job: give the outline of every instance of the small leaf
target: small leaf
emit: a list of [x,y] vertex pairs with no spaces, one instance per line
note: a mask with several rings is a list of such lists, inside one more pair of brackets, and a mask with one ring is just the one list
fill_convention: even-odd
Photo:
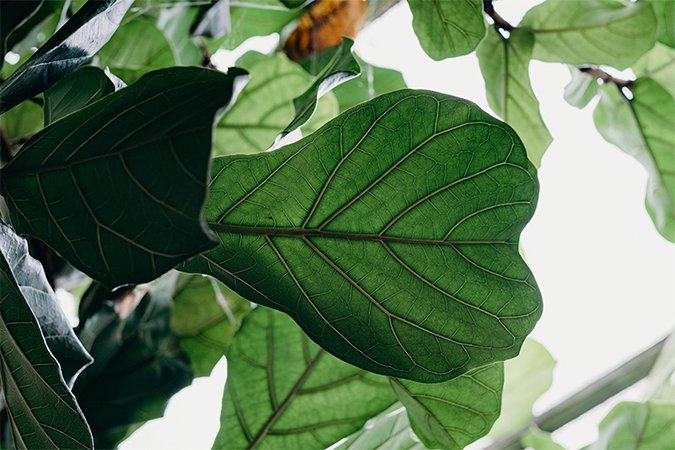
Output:
[[516,358],[506,361],[504,367],[504,385],[502,402],[501,415],[491,430],[490,436],[494,438],[500,437],[517,430],[528,423],[533,416],[533,406],[538,399],[543,394],[551,387],[553,372],[556,362],[544,346],[532,339],[527,339],[523,345],[520,353]]
[[397,90],[406,88],[406,84],[401,73],[395,70],[374,66],[358,58],[356,58],[362,70],[361,75],[337,87],[333,90],[338,100],[341,112],[380,95]]
[[672,169],[675,165],[675,129],[672,124],[672,117],[675,117],[675,99],[655,81],[649,78],[640,78],[631,87],[633,99],[629,100],[613,85],[604,85],[601,90],[602,95],[594,114],[595,125],[600,133],[608,142],[612,143],[642,163],[648,171],[649,177],[646,199],[646,207],[659,232],[668,240],[675,243],[675,173]]
[[491,28],[476,52],[482,73],[485,80],[488,100],[491,108],[517,131],[527,150],[530,160],[538,167],[545,151],[552,142],[552,138],[540,114],[538,101],[530,85],[529,66],[534,40],[532,34],[525,30],[519,29],[513,30],[508,38],[504,38],[496,29]]
[[622,449],[645,450],[665,449],[670,448],[675,440],[675,404],[669,403],[645,402],[647,403],[623,402],[613,408],[600,424],[598,440],[584,450],[618,450]]
[[542,61],[566,63],[576,65],[590,64],[597,65],[606,64],[621,70],[626,69],[655,44],[656,17],[650,2],[638,2],[614,0],[590,0],[580,1],[558,0],[546,0],[545,2],[529,10],[523,19],[520,26],[530,29],[535,35],[535,43],[533,57]]
[[[303,93],[310,83],[310,78],[298,65],[290,61],[283,54],[257,57],[253,63],[240,64],[241,60],[252,60],[252,56],[248,53],[236,63],[247,69],[251,74],[251,79],[232,106],[219,120],[215,130],[213,152],[217,155],[241,153],[246,154],[263,152],[272,145],[276,137],[287,125],[290,117],[294,115],[293,99]],[[334,100],[325,94],[319,101],[314,117],[306,127],[314,130],[318,127],[312,123],[318,117],[332,118],[338,111]]]
[[599,91],[599,85],[597,79],[581,71],[576,67],[572,66],[568,66],[571,76],[571,80],[565,88],[564,97],[568,104],[581,109],[588,105],[588,104],[595,96]]
[[675,3],[671,0],[651,0],[655,11],[658,23],[657,28],[657,37],[658,41],[672,48],[675,48]]
[[75,335],[66,316],[58,304],[58,300],[47,280],[41,264],[29,255],[27,242],[18,236],[6,225],[0,222],[0,248],[5,256],[15,280],[38,323],[51,353],[57,360],[64,378],[68,385],[72,383],[79,372],[92,361],[90,356]]
[[365,427],[357,432],[349,436],[333,449],[335,450],[426,450],[425,446],[419,442],[419,438],[414,433],[411,428],[406,411],[398,402],[393,408],[395,410],[384,413],[368,421]]
[[181,270],[214,275],[248,300],[286,312],[321,346],[347,362],[374,372],[426,382],[448,381],[476,367],[513,357],[541,314],[540,295],[531,273],[518,253],[518,235],[533,213],[538,193],[536,175],[514,130],[467,102],[450,96],[424,91],[403,90],[381,96],[345,112],[310,136],[271,153],[215,158],[205,216],[212,229],[219,234],[220,246],[181,265]]
[[181,347],[188,354],[195,377],[208,376],[216,364],[226,352],[236,331],[238,330],[242,320],[251,311],[251,304],[214,279],[206,276],[181,274],[176,281],[175,291],[173,295],[173,310],[171,322],[172,331],[178,337]]
[[[396,401],[386,379],[344,363],[319,348],[306,337],[290,318],[270,309],[258,307],[249,314],[235,338],[228,354],[228,372],[221,415],[221,428],[214,444],[215,448],[239,449],[260,447],[269,448],[326,448],[342,437],[360,429],[367,420],[392,405]],[[261,401],[266,396],[268,401]]]
[[353,42],[350,38],[344,38],[330,62],[326,66],[317,77],[313,84],[303,93],[294,99],[295,115],[294,119],[286,127],[281,134],[282,136],[287,134],[309,121],[315,110],[319,98],[324,94],[340,84],[349,80],[359,75],[360,71],[360,67],[351,50]]
[[89,1],[17,70],[13,73],[9,79],[0,84],[0,115],[26,99],[42,92],[84,63],[106,43],[114,33],[133,0],[106,0],[102,1]]
[[0,253],[0,377],[14,442],[17,448],[54,448],[87,449],[92,448],[92,438],[86,422],[62,375],[58,364],[47,347],[39,325],[19,286],[8,261],[16,256],[11,254],[23,249],[12,248],[14,244],[7,227],[3,225],[1,231],[2,244]]
[[75,112],[89,104],[113,92],[115,88],[112,82],[102,70],[91,66],[87,66],[79,69],[67,76],[45,92],[44,99],[44,116],[45,126],[71,113]]
[[483,17],[483,9],[481,0],[407,0],[413,16],[413,28],[424,51],[433,59],[437,61],[452,57],[465,55],[473,51],[485,36],[485,25]]
[[78,334],[95,359],[94,363],[86,369],[78,379],[73,389],[93,431],[96,448],[112,448],[143,423],[162,416],[169,400],[173,395],[192,381],[192,373],[186,355],[179,349],[177,339],[170,331],[171,297],[157,288],[151,290],[126,317],[122,317],[121,311],[130,307],[120,305],[120,299],[111,298],[83,323]]
[[99,67],[108,67],[127,83],[132,83],[139,79],[142,75],[148,72],[176,65],[176,61],[169,43],[164,35],[150,20],[143,18],[138,18],[121,26],[112,40],[98,52],[99,59],[98,63]]
[[437,448],[462,450],[468,445],[487,434],[500,414],[502,388],[504,371],[502,362],[478,368],[447,382],[435,384],[424,384],[405,380],[391,379],[391,384],[399,399],[406,408],[411,425],[416,434],[428,448]]
[[140,283],[152,280],[187,258],[213,246],[213,236],[202,218],[202,207],[205,196],[214,114],[232,100],[234,86],[245,72],[232,68],[228,74],[197,68],[172,68],[148,74],[136,83],[59,120],[31,138],[17,155],[2,171],[2,193],[7,201],[12,221],[18,232],[34,236],[44,241],[80,270],[110,288],[127,283]]

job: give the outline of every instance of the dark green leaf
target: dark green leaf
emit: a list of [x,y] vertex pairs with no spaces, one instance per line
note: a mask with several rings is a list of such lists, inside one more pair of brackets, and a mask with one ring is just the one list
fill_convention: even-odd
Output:
[[78,334],[95,359],[94,364],[87,368],[77,380],[73,390],[92,429],[97,448],[112,448],[142,423],[162,416],[168,400],[177,392],[191,382],[192,374],[187,357],[180,351],[177,340],[170,331],[171,303],[170,296],[158,289],[154,289],[144,296],[136,308],[125,316],[124,311],[134,307],[134,293],[129,294],[130,298],[118,298],[116,303],[107,302],[84,323]]
[[350,108],[375,97],[389,92],[405,88],[406,84],[401,73],[395,70],[374,66],[356,57],[362,69],[362,75],[334,88],[334,92],[340,105],[340,111],[342,112]]
[[482,0],[407,0],[413,15],[413,28],[424,51],[433,59],[437,61],[456,56],[465,55],[473,51],[485,36],[485,25],[483,17]]
[[70,74],[46,91],[44,97],[44,118],[45,126],[71,113],[75,112],[89,104],[113,92],[115,88],[112,82],[101,69],[87,65]]
[[496,29],[491,28],[476,52],[486,84],[487,96],[491,108],[517,131],[527,150],[529,158],[536,166],[540,165],[542,156],[552,141],[552,138],[542,119],[539,109],[539,103],[531,87],[529,77],[529,64],[535,37],[530,32],[520,29],[513,30],[508,38],[504,38]]
[[675,165],[675,128],[672,123],[672,119],[675,115],[675,99],[661,86],[655,81],[649,78],[639,78],[631,88],[633,99],[629,100],[613,85],[604,85],[601,90],[602,95],[594,114],[594,119],[597,129],[606,140],[614,144],[643,164],[649,173],[649,179],[646,198],[646,207],[659,232],[668,240],[675,242],[675,173],[672,169]]
[[[252,63],[240,64],[251,72],[251,79],[230,109],[227,110],[217,124],[214,137],[214,154],[220,155],[240,153],[248,154],[262,152],[272,145],[276,137],[286,126],[294,113],[293,99],[304,92],[310,83],[310,78],[298,65],[290,61],[282,54],[271,56],[254,56],[247,54],[240,59],[247,61],[255,59]],[[302,131],[314,131],[321,125],[338,113],[338,107],[335,99],[330,95],[324,95],[320,100],[312,120],[304,127]]]
[[613,408],[600,424],[598,440],[584,450],[621,450],[625,449],[640,450],[654,450],[671,448],[675,438],[675,404],[669,403],[645,402],[647,403],[623,402]]
[[44,0],[3,0],[0,4],[0,68],[3,65],[6,52],[10,50],[19,42],[28,35],[30,31],[34,28],[48,16],[53,13],[60,2]]
[[590,0],[580,1],[558,0],[546,0],[545,2],[529,10],[522,21],[521,26],[531,29],[535,35],[535,43],[533,57],[542,61],[559,62],[577,65],[583,64],[610,65],[619,69],[626,69],[655,44],[656,19],[652,6],[647,2],[638,2],[614,0]]
[[241,321],[251,310],[251,304],[213,278],[199,275],[189,275],[181,274],[176,281],[175,291],[173,295],[174,304],[171,325],[173,332],[179,339],[181,346],[188,356],[195,376],[208,376],[217,362],[222,358],[228,348],[235,333],[239,328]]
[[[13,255],[4,253],[12,248],[8,228],[3,226],[1,230],[3,242],[0,257],[0,377],[14,442],[17,448],[54,448],[87,449],[92,448],[92,438],[86,422],[63,378],[58,364],[48,349],[37,322],[19,286],[8,261]],[[5,248],[5,242],[11,247]]]
[[517,430],[528,423],[534,416],[532,408],[534,404],[552,385],[553,372],[556,362],[543,345],[531,339],[527,339],[523,345],[520,353],[516,358],[506,361],[504,368],[505,375],[502,402],[501,415],[490,431],[490,436],[494,438],[500,437]]
[[280,0],[285,6],[291,9],[296,8],[297,8],[313,1],[314,0]]
[[324,94],[340,84],[353,78],[359,75],[360,71],[360,67],[351,50],[353,42],[350,38],[343,38],[338,48],[330,62],[321,72],[310,87],[293,101],[295,109],[295,116],[289,125],[287,125],[281,135],[285,135],[309,121],[315,110],[320,97]]
[[172,68],[148,74],[133,85],[112,94],[54,123],[30,139],[19,154],[2,170],[2,192],[8,203],[11,219],[18,232],[35,236],[48,244],[76,267],[108,287],[150,281],[187,258],[213,246],[213,237],[202,217],[202,207],[206,192],[213,120],[216,111],[226,106],[233,99],[233,86],[246,72],[232,68],[228,74],[197,68]]
[[98,65],[102,67],[109,67],[118,76],[127,83],[132,83],[139,79],[142,75],[148,72],[176,65],[176,61],[173,54],[172,49],[166,37],[150,20],[143,18],[138,18],[121,26],[115,36],[98,53],[99,58]]
[[571,105],[580,109],[586,107],[599,91],[600,86],[596,78],[588,74],[581,71],[576,67],[572,66],[568,66],[571,76],[571,80],[565,88],[564,95],[565,100]]
[[399,408],[393,411],[385,413],[370,420],[363,429],[351,435],[333,449],[335,450],[423,450],[427,448],[420,443],[418,438],[411,429],[406,410],[397,403]]
[[47,280],[41,264],[29,255],[27,242],[18,236],[7,226],[0,222],[0,248],[9,264],[12,275],[37,320],[50,351],[59,363],[64,379],[70,385],[81,369],[93,361],[75,335],[67,318],[59,306],[58,301]]
[[215,158],[205,216],[220,239],[220,246],[182,265],[184,270],[214,275],[249,300],[281,310],[292,316],[317,343],[340,358],[370,371],[427,382],[447,381],[477,367],[515,356],[541,313],[541,297],[532,275],[518,253],[518,235],[533,213],[538,193],[536,172],[514,130],[467,101],[427,91],[400,90],[359,105],[331,121],[314,134],[284,148],[258,155]]
[[672,48],[675,48],[675,1],[671,0],[651,0],[657,17],[657,37],[658,41]]
[[7,80],[0,85],[0,113],[4,113],[24,100],[40,93],[48,88],[81,65],[94,54],[110,39],[133,0],[105,0],[88,2],[41,47]]
[[258,307],[248,315],[234,340],[228,356],[228,372],[221,415],[221,428],[213,448],[225,448],[229,450],[260,447],[265,448],[300,449],[326,448],[345,436],[360,429],[367,420],[392,405],[396,400],[385,378],[360,370],[333,357],[318,347],[286,316],[270,309]]
[[500,416],[501,398],[504,371],[502,362],[478,368],[447,382],[435,384],[424,384],[406,380],[391,379],[391,384],[399,399],[406,408],[411,425],[416,434],[428,448],[456,449],[461,450],[471,443],[488,434],[495,421]]

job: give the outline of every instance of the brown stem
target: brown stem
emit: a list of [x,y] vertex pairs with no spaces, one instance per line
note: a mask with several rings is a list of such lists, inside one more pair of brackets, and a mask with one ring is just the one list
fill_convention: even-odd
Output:
[[605,83],[612,83],[616,85],[620,88],[625,87],[630,88],[633,83],[633,80],[627,80],[619,79],[614,77],[608,73],[598,68],[592,67],[579,67],[578,69],[582,72],[601,80]]
[[496,12],[493,5],[492,0],[483,0],[483,9],[486,14],[492,19],[496,28],[506,31],[510,32],[516,28],[513,26]]

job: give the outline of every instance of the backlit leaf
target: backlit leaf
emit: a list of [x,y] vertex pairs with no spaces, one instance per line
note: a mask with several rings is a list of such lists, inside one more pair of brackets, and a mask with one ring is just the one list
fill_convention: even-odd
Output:
[[675,2],[671,0],[652,0],[652,4],[656,13],[658,25],[657,28],[657,39],[662,43],[672,48],[675,48]]
[[191,256],[213,246],[213,236],[202,218],[214,115],[232,100],[234,84],[245,72],[232,68],[228,74],[197,68],[172,68],[148,74],[136,83],[59,120],[31,138],[13,160],[2,169],[2,193],[8,204],[12,222],[19,233],[35,236],[48,244],[76,267],[108,287],[150,281]]
[[527,150],[529,158],[536,166],[540,165],[542,156],[552,141],[552,138],[542,119],[539,109],[539,103],[531,87],[528,70],[534,42],[534,36],[526,30],[516,29],[511,32],[508,38],[503,37],[496,29],[490,27],[486,37],[479,47],[476,53],[479,60],[481,71],[485,80],[488,100],[491,108],[517,131]]
[[557,62],[578,65],[583,64],[610,65],[618,69],[626,69],[655,44],[656,18],[651,3],[643,1],[638,2],[614,0],[546,0],[545,2],[529,10],[520,24],[535,33],[535,43],[533,57],[542,61]]
[[564,95],[565,100],[571,105],[581,109],[588,105],[598,92],[600,87],[597,79],[590,75],[581,71],[576,67],[572,66],[568,66],[569,70],[570,70],[571,80],[565,88]]
[[333,90],[338,100],[341,112],[368,100],[380,95],[397,90],[406,88],[406,84],[401,73],[396,70],[374,66],[356,57],[361,67],[361,75],[343,84],[338,86]]
[[656,81],[671,94],[675,98],[675,50],[660,44],[656,44],[654,48],[640,58],[632,67],[632,69],[637,77],[649,77]]
[[334,450],[422,450],[427,449],[419,440],[412,430],[405,409],[400,404],[396,404],[399,408],[389,412],[384,413],[370,420],[363,429],[351,435],[334,448]]
[[215,158],[205,215],[212,229],[218,233],[220,245],[181,266],[183,270],[214,275],[244,297],[290,314],[313,340],[340,358],[370,371],[426,382],[446,381],[477,367],[515,356],[541,313],[540,295],[532,275],[518,253],[518,235],[533,213],[539,191],[535,172],[516,133],[507,125],[495,119],[471,103],[450,96],[424,91],[403,90],[378,97],[342,114],[310,136],[278,150],[262,154]]

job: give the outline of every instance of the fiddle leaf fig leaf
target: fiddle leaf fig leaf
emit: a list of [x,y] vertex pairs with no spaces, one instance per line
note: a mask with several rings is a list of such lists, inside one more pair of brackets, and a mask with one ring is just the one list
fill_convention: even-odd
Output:
[[568,104],[580,109],[588,105],[591,100],[598,94],[600,86],[596,78],[581,71],[576,67],[572,66],[568,66],[571,76],[571,80],[565,88],[564,97]]
[[594,113],[594,119],[597,129],[604,138],[638,160],[647,169],[649,176],[646,198],[646,207],[656,227],[663,237],[675,243],[675,173],[672,169],[675,165],[675,129],[670,118],[675,117],[675,100],[666,89],[650,78],[646,77],[637,80],[631,87],[632,97],[631,101],[613,85],[602,86],[600,100]]
[[616,450],[629,448],[634,450],[665,449],[671,447],[675,439],[675,404],[654,402],[649,401],[645,403],[623,402],[614,407],[600,424],[598,440],[584,450]]
[[64,380],[70,385],[80,371],[92,361],[90,356],[77,338],[67,318],[58,303],[56,296],[48,282],[41,264],[29,255],[27,242],[14,233],[8,226],[0,222],[0,248],[5,256],[13,276],[24,298],[38,322],[42,334],[51,353],[58,361]]
[[425,382],[447,381],[480,366],[515,356],[541,314],[541,298],[533,276],[518,253],[518,235],[533,214],[538,194],[536,174],[515,131],[471,103],[454,97],[426,91],[402,90],[373,99],[338,116],[315,133],[291,145],[263,154],[215,158],[205,216],[218,237],[221,245],[181,265],[183,271],[212,274],[248,300],[289,313],[314,341],[336,356],[369,371]]
[[[293,99],[303,93],[310,83],[308,75],[296,64],[287,59],[282,53],[272,56],[257,55],[255,63],[242,65],[251,73],[251,79],[233,105],[219,120],[215,130],[213,152],[218,155],[241,153],[246,154],[263,152],[274,143],[276,137],[286,126],[290,117],[294,115]],[[313,126],[314,121],[323,117],[333,118],[338,112],[335,98],[331,99],[329,95],[325,95],[320,99],[312,120],[303,127],[303,131],[314,131],[319,127]],[[252,55],[246,54],[242,59],[251,59]]]
[[675,50],[660,44],[656,44],[653,49],[641,57],[632,67],[632,69],[637,77],[648,77],[657,82],[671,94],[675,98]]
[[44,116],[45,126],[71,113],[75,112],[89,104],[115,91],[115,87],[113,83],[103,71],[93,66],[87,66],[79,69],[67,76],[44,93]]
[[[49,350],[38,323],[24,294],[29,290],[33,280],[29,281],[26,290],[22,290],[9,261],[24,252],[25,248],[16,248],[17,240],[9,235],[10,231],[4,224],[1,229],[0,262],[0,377],[5,406],[8,413],[11,432],[17,448],[61,448],[84,449],[92,448],[93,440],[86,421],[64,379],[58,363]],[[21,261],[17,261],[20,275],[24,269]]]
[[495,421],[500,416],[501,398],[504,372],[502,363],[495,363],[490,365],[478,368],[452,380],[443,383],[427,384],[391,378],[391,384],[400,401],[406,408],[411,425],[415,433],[428,448],[437,448],[462,450],[471,443],[488,434]]
[[[395,403],[395,397],[385,378],[362,370],[338,360],[317,346],[284,314],[259,306],[249,314],[235,337],[228,355],[228,372],[221,415],[221,428],[214,444],[215,448],[241,449],[261,447],[266,448],[326,448],[341,438],[360,429],[367,420]],[[269,401],[261,401],[261,395],[266,396]]]
[[282,132],[281,136],[285,135],[309,121],[316,109],[317,102],[321,96],[340,84],[353,78],[360,74],[360,67],[351,50],[353,42],[350,38],[343,38],[333,57],[317,77],[311,86],[303,93],[294,99],[295,116]]
[[652,0],[652,4],[656,13],[657,19],[657,37],[658,41],[672,48],[675,48],[675,2],[668,0]]
[[206,276],[181,274],[176,281],[175,291],[173,295],[173,310],[171,322],[172,330],[179,340],[182,348],[188,356],[195,376],[208,376],[216,364],[226,352],[236,331],[238,330],[242,320],[251,310],[251,304],[214,279]]
[[42,92],[73,71],[102,48],[114,33],[133,0],[105,0],[103,1],[89,1],[81,8],[43,45],[18,69],[5,81],[0,84],[0,115],[26,99]]
[[413,16],[413,28],[424,51],[433,59],[437,61],[456,56],[465,55],[473,51],[478,45],[485,35],[485,24],[483,16],[482,0],[407,0]]
[[529,72],[529,64],[535,37],[530,32],[520,29],[513,30],[507,40],[496,29],[491,28],[477,51],[481,71],[485,80],[488,100],[491,108],[517,131],[527,150],[529,158],[536,166],[540,165],[542,156],[553,140],[540,114],[538,101],[530,85]]
[[362,75],[351,80],[335,88],[334,91],[339,103],[341,112],[380,95],[393,91],[406,88],[406,84],[401,73],[395,70],[374,66],[356,57],[362,69]]
[[533,57],[542,61],[559,62],[576,65],[591,64],[597,65],[606,64],[621,70],[626,69],[655,44],[656,19],[652,5],[648,2],[634,2],[615,0],[589,0],[583,1],[555,0],[546,0],[545,2],[529,10],[523,19],[520,26],[531,30],[535,35],[535,41]]
[[411,429],[406,410],[398,403],[393,406],[394,410],[382,414],[368,421],[364,428],[351,435],[334,447],[334,450],[425,450],[427,447],[420,443],[418,438]]
[[35,236],[48,244],[76,267],[110,288],[123,284],[149,282],[189,257],[214,246],[213,235],[204,221],[202,214],[209,165],[212,128],[216,111],[225,107],[232,101],[236,85],[246,72],[233,68],[226,74],[200,68],[172,68],[149,73],[133,85],[109,95],[51,125],[32,137],[2,170],[2,193],[7,201],[12,222],[19,233]]

